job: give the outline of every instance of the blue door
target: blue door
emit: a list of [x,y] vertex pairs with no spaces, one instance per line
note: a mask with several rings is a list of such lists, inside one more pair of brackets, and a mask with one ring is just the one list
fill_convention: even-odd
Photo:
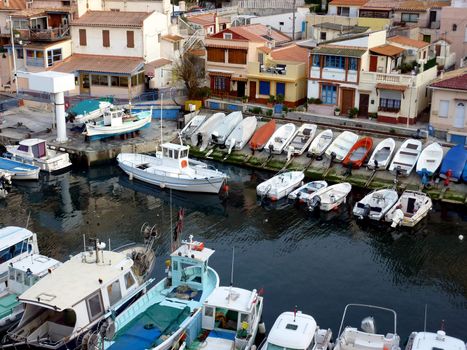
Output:
[[324,104],[336,104],[337,100],[337,87],[333,85],[329,85],[323,84],[322,87],[321,99]]
[[280,82],[276,83],[276,99],[278,95],[283,95],[281,96],[285,97],[285,83],[278,83]]

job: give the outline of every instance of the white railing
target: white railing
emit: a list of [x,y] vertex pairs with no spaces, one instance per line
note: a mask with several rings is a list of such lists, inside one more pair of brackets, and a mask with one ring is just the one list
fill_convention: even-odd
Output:
[[204,10],[200,12],[191,12],[193,13],[188,12],[184,15],[188,17],[190,16],[194,16],[202,14],[211,13],[218,13],[216,14],[221,15],[236,14],[238,11],[238,7],[240,6],[232,6],[228,7],[224,7],[210,10]]
[[[294,5],[294,0],[270,0],[266,1],[262,0],[242,0],[238,2],[238,8],[245,8],[249,9],[253,8],[260,9],[288,9],[292,10]],[[305,3],[304,0],[296,0],[295,6],[297,7],[304,6]]]
[[203,40],[204,36],[204,29],[198,29],[184,42],[183,47],[183,51],[186,52],[192,48],[196,43]]
[[395,74],[390,74],[370,72],[361,72],[361,83],[383,83],[399,85],[409,85],[414,77],[411,75],[406,75],[394,73]]

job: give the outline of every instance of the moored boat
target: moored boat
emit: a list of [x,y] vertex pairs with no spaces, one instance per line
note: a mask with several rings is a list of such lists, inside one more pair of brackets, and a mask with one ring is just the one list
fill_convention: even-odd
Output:
[[300,187],[293,191],[288,195],[288,199],[292,200],[296,200],[300,202],[301,203],[306,203],[311,196],[317,191],[322,189],[328,186],[327,182],[323,180],[319,181],[315,181],[309,182]]
[[310,124],[306,123],[301,125],[294,137],[289,144],[289,148],[293,146],[292,155],[301,155],[307,150],[311,143],[315,135],[317,128],[316,124]]
[[421,176],[425,175],[429,176],[433,176],[436,172],[440,166],[443,158],[443,148],[436,142],[429,145],[423,149],[417,162],[416,169],[416,173]]
[[319,133],[314,139],[311,143],[308,151],[308,155],[318,157],[323,155],[326,150],[332,142],[333,138],[333,131],[330,129],[326,129]]
[[34,165],[28,164],[3,157],[0,157],[0,171],[5,172],[11,175],[12,180],[35,180],[39,179],[40,168]]
[[318,205],[320,210],[325,211],[329,211],[334,209],[346,202],[346,197],[351,191],[352,187],[350,183],[341,183],[332,185],[317,191],[309,198],[308,202],[308,206],[310,210],[314,210]]
[[99,100],[91,99],[82,101],[76,104],[67,110],[66,116],[69,121],[73,123],[84,123],[98,118],[102,116],[104,112],[112,107],[112,103],[106,100]]
[[265,149],[274,154],[281,154],[285,148],[290,142],[294,136],[296,132],[296,126],[292,123],[287,123],[278,128],[274,133],[266,144]]
[[353,209],[353,215],[360,219],[369,218],[369,219],[378,221],[382,219],[389,210],[394,206],[398,199],[398,195],[396,190],[391,189],[379,189],[381,190],[376,190],[368,194],[361,200],[356,203]]
[[261,150],[263,149],[265,145],[274,133],[276,128],[276,124],[275,119],[271,119],[270,121],[260,127],[253,135],[249,143],[251,149],[254,150]]
[[212,133],[220,122],[226,117],[225,113],[218,112],[214,114],[207,119],[191,136],[191,144],[197,146],[202,150],[205,150],[211,142],[211,137]]
[[393,155],[396,145],[394,138],[387,138],[378,143],[371,155],[367,165],[368,169],[375,170],[385,170],[389,165]]
[[348,131],[344,131],[334,139],[334,140],[326,150],[325,153],[326,156],[336,162],[342,162],[349,152],[352,147],[357,141],[359,137],[358,135],[352,132]]
[[421,152],[422,148],[422,143],[420,140],[412,139],[407,139],[400,147],[396,153],[389,167],[389,171],[393,173],[397,173],[403,176],[409,176],[416,164]]
[[394,206],[389,210],[385,216],[385,220],[391,223],[391,227],[397,227],[398,225],[410,227],[413,227],[417,224],[426,216],[427,216],[432,207],[432,202],[430,197],[426,194],[422,192],[405,190]]
[[440,177],[445,178],[449,177],[449,179],[456,182],[460,180],[462,175],[463,170],[467,162],[467,150],[463,147],[465,146],[460,144],[451,148],[446,154],[442,162],[440,172]]
[[190,139],[193,134],[199,129],[206,119],[208,117],[205,115],[200,115],[198,114],[191,119],[180,132],[181,137],[185,139]]
[[288,172],[281,173],[263,182],[257,186],[256,191],[258,196],[262,197],[266,197],[272,200],[278,200],[287,196],[291,192],[298,187],[299,187],[304,178],[304,173],[301,171],[290,171]]
[[373,139],[370,137],[364,137],[357,141],[352,147],[347,155],[342,162],[343,166],[348,166],[354,168],[360,168],[371,151],[373,146]]
[[211,137],[212,143],[220,145],[224,145],[227,138],[234,129],[243,119],[242,111],[235,111],[225,116],[225,118],[222,118],[220,122],[216,124],[215,128],[211,131]]
[[409,337],[406,345],[405,350],[424,350],[428,349],[451,350],[466,350],[466,343],[462,340],[451,336],[447,336],[445,330],[440,330],[435,333],[426,331],[418,332],[412,332]]
[[257,120],[255,116],[251,116],[242,120],[229,135],[225,143],[225,144],[229,151],[227,152],[230,154],[232,150],[239,150],[243,149],[252,136],[255,131],[257,124]]

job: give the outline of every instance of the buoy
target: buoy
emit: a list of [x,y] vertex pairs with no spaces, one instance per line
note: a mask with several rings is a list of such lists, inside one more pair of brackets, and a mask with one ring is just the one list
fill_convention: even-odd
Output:
[[464,236],[462,234],[458,236],[459,240],[461,240],[461,242],[464,238]]
[[261,334],[266,334],[266,327],[264,321],[261,321],[258,326],[258,332]]

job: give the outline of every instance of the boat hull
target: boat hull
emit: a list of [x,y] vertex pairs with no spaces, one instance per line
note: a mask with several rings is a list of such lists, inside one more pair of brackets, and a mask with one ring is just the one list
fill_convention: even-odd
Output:
[[120,127],[103,126],[87,124],[86,127],[86,132],[84,133],[91,141],[105,138],[127,134],[133,132],[144,129],[150,126],[151,120],[151,114],[139,120],[131,123],[123,123]]
[[5,158],[0,158],[0,170],[4,171],[7,173],[11,174],[11,178],[15,180],[39,180],[39,173],[40,169],[38,167]]
[[276,126],[276,122],[273,118],[272,120],[260,127],[253,135],[250,141],[249,145],[252,150],[262,150],[275,131]]

